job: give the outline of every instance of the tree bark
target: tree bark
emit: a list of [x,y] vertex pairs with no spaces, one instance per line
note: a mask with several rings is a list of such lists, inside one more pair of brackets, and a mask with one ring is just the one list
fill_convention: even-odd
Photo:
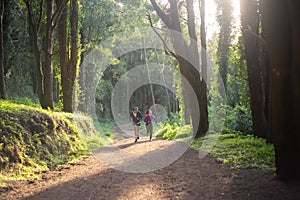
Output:
[[[67,39],[68,35],[67,30],[67,18],[68,14],[67,9],[67,2],[63,0],[57,0],[57,4],[59,7],[63,6],[64,8],[62,12],[59,24],[58,23],[59,29],[59,39],[60,57],[61,73],[61,77],[63,96],[63,110],[67,112],[74,112],[75,108],[75,100],[74,96],[75,88],[75,82],[77,70],[78,50],[78,0],[71,0],[70,11],[70,21],[71,31],[70,29],[71,44],[68,43]],[[66,50],[71,45],[71,51],[70,53]]]
[[271,101],[271,135],[275,144],[276,172],[279,178],[283,180],[300,180],[300,161],[299,157],[300,153],[300,140],[299,115],[300,109],[299,98],[300,62],[299,56],[300,50],[300,42],[299,37],[300,31],[299,16],[300,2],[296,1],[264,0],[264,9],[266,37],[269,48],[269,55],[272,74]]
[[[53,109],[53,78],[52,63],[51,58],[52,60],[53,42],[53,23],[52,19],[53,11],[53,0],[49,0],[47,4],[47,17],[46,28],[45,45],[44,56],[42,56],[42,51],[39,46],[39,30],[41,23],[43,12],[43,0],[40,1],[40,7],[38,19],[36,19],[33,11],[32,2],[28,0],[25,3],[27,7],[29,19],[29,22],[31,30],[31,34],[36,62],[37,84],[37,91],[41,106],[44,110],[48,108]],[[44,60],[41,58],[44,57]]]
[[3,40],[4,34],[3,23],[4,9],[4,0],[1,0],[0,11],[0,97],[1,99],[5,99],[6,97],[5,89],[4,68],[4,49]]
[[43,97],[41,103],[42,108],[48,108],[53,109],[53,68],[52,64],[53,46],[53,35],[54,31],[53,22],[53,8],[54,4],[53,0],[47,0],[47,15],[46,28],[45,49],[45,53],[44,68],[43,66],[44,72],[44,90]]
[[[70,18],[71,30],[71,54],[70,65],[69,73],[71,78],[70,81],[69,88],[72,93],[70,97],[69,97],[72,102],[70,102],[70,105],[72,105],[72,112],[76,111],[75,110],[75,106],[76,100],[75,95],[76,97],[76,91],[75,86],[76,88],[76,82],[75,82],[77,75],[78,58],[79,54],[79,43],[78,38],[79,30],[78,26],[79,20],[79,5],[77,0],[71,0],[71,14]],[[69,111],[71,110],[67,110],[65,111]]]
[[[54,30],[60,18],[64,6],[58,7],[54,14],[54,0],[47,0],[46,21],[45,28],[46,26],[45,38],[43,39],[44,43],[44,49],[40,48],[39,41],[40,28],[42,24],[44,7],[44,0],[40,0],[39,10],[36,17],[35,15],[32,3],[32,1],[28,0],[24,0],[27,8],[30,26],[31,30],[31,34],[35,56],[37,71],[36,69],[37,77],[37,91],[41,106],[44,109],[53,109],[53,69],[52,64],[53,46]],[[68,0],[63,0],[64,3]]]
[[208,108],[207,89],[207,83],[206,85],[207,77],[207,56],[206,51],[207,47],[206,42],[206,28],[205,9],[205,0],[200,0],[200,17],[201,23],[200,28],[201,52],[201,72],[202,78],[200,83],[201,91],[200,112],[200,117],[203,116],[207,116],[206,119],[200,122],[200,127],[205,127],[203,132],[205,132],[206,133],[209,127],[208,116]]
[[258,35],[259,22],[258,13],[258,6],[256,1],[240,0],[241,11],[241,15],[242,31],[245,48],[245,54],[248,67],[247,67],[249,87],[250,91],[250,102],[251,108],[254,133],[255,136],[266,138],[267,134],[267,123],[264,111],[265,112],[263,87],[261,67],[259,61],[259,50],[258,39],[253,35]]
[[[29,23],[31,30],[31,34],[33,45],[34,52],[35,56],[36,66],[37,86],[37,93],[41,104],[43,96],[44,90],[44,85],[43,87],[44,80],[43,75],[44,77],[42,65],[41,54],[38,44],[38,37],[39,25],[40,21],[36,22],[34,18],[34,15],[32,6],[29,1],[27,1],[25,2],[28,10],[29,22]],[[42,12],[42,11],[43,10],[39,11]],[[43,6],[42,4],[41,7]]]
[[271,108],[270,103],[271,105],[271,75],[269,59],[269,54],[267,45],[265,41],[267,36],[265,30],[265,22],[266,24],[264,13],[264,1],[260,1],[259,6],[260,4],[260,9],[259,13],[261,14],[261,31],[260,48],[261,49],[260,54],[260,65],[262,68],[263,85],[264,91],[264,108],[265,106],[264,113],[266,119],[267,127],[267,129],[266,138],[269,143],[272,143],[272,140],[270,132],[271,128],[271,122],[270,124],[271,115],[270,117]]

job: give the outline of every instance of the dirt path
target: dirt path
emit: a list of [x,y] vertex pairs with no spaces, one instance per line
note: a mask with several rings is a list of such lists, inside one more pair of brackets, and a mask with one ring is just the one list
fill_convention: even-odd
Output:
[[[144,173],[129,173],[112,168],[97,159],[96,156],[88,156],[83,158],[74,164],[65,165],[61,170],[47,172],[43,174],[43,179],[34,181],[15,181],[9,182],[7,187],[0,189],[0,199],[32,199],[75,200],[104,199],[123,200],[128,199],[132,200],[141,199],[204,199],[234,199],[277,200],[300,199],[300,185],[292,184],[286,184],[272,180],[273,174],[256,169],[233,170],[219,163],[210,155],[200,159],[196,150],[188,149],[180,158],[171,164],[163,168],[157,170]],[[148,137],[142,137],[138,143],[133,143],[133,138],[129,138],[130,134],[122,136],[122,131],[115,130],[117,133],[117,138],[112,147],[118,146],[122,151],[130,152],[138,157],[167,148],[175,143],[167,141],[156,139],[151,142],[148,141]]]

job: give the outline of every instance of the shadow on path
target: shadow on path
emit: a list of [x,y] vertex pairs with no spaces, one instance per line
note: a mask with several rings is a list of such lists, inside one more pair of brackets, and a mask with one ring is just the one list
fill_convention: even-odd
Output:
[[255,169],[241,170],[231,170],[229,167],[223,166],[216,162],[214,158],[208,156],[202,159],[198,159],[198,152],[193,150],[189,149],[181,158],[165,168],[153,172],[137,174],[127,173],[109,168],[89,176],[73,180],[48,189],[24,199],[62,199],[66,200],[111,199],[180,199],[188,200],[225,199],[233,200],[246,199],[268,200],[272,199],[276,200],[299,199],[300,193],[298,186],[285,184],[275,181],[271,181],[272,174]]
[[[0,199],[52,200],[85,200],[100,199],[111,200],[160,199],[205,200],[209,199],[218,200],[237,200],[241,199],[264,200],[293,200],[300,199],[300,184],[295,184],[291,185],[276,181],[272,181],[273,174],[259,169],[232,169],[219,163],[210,155],[200,159],[197,151],[188,148],[175,162],[172,162],[165,167],[145,173],[128,173],[111,168],[103,163],[98,161],[94,156],[90,156],[73,165],[65,167],[62,171],[47,172],[44,179],[28,183],[0,195]],[[118,141],[112,148],[118,148],[114,151],[126,151],[137,151],[136,157],[131,157],[127,160],[122,160],[123,163],[118,163],[123,167],[139,170],[134,168],[138,162],[144,162],[146,168],[156,163],[147,162],[148,159],[157,157],[166,159],[166,160],[154,159],[158,162],[167,162],[166,156],[173,152],[176,145],[174,143],[158,139],[151,142],[142,141],[135,144],[131,142],[132,137]],[[161,148],[166,149],[167,155],[162,155]],[[105,149],[111,153],[113,149]]]

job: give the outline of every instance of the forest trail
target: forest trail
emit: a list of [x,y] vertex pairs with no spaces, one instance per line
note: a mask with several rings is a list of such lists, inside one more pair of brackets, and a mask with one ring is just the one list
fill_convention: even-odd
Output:
[[[10,181],[6,187],[0,189],[0,199],[25,199],[82,200],[102,199],[109,200],[123,200],[127,199],[134,200],[138,199],[142,200],[147,199],[182,199],[187,200],[228,199],[232,200],[247,199],[267,200],[271,199],[276,200],[300,199],[300,195],[299,184],[285,184],[281,182],[272,180],[273,174],[259,169],[232,169],[219,163],[210,155],[200,159],[197,151],[189,148],[176,161],[160,169],[142,173],[130,173],[118,170],[97,159],[97,154],[84,157],[75,163],[65,165],[59,170],[42,173],[42,180],[28,181]],[[121,150],[132,154],[139,157],[150,154],[174,145],[174,142],[155,138],[151,143],[148,137],[141,137],[137,143],[134,143],[134,138],[130,137],[132,133],[114,129],[116,137],[112,147],[118,146]]]

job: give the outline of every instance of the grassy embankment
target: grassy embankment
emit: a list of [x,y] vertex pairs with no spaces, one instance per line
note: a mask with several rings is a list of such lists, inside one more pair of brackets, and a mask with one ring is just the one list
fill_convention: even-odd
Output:
[[112,135],[108,130],[100,133],[95,129],[92,119],[83,115],[49,111],[43,110],[36,105],[27,106],[27,105],[13,103],[9,101],[0,100],[0,185],[6,180],[34,179],[39,178],[42,171],[55,169],[64,164],[75,160],[82,155],[86,155],[108,142],[112,139]]

